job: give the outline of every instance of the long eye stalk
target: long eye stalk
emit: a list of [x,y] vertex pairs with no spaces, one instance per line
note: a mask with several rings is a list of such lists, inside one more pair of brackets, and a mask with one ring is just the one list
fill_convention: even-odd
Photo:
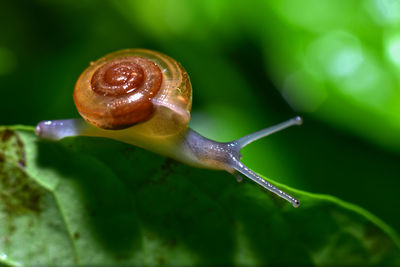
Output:
[[[240,155],[240,150],[247,145],[257,140],[267,136],[274,133],[295,125],[302,125],[302,117],[296,117],[289,120],[245,136],[230,143],[236,150],[238,155]],[[266,189],[274,193],[280,197],[290,202],[294,207],[298,207],[300,203],[299,201],[273,185],[269,183],[245,166],[240,160],[241,159],[234,156],[233,155],[231,163],[231,167],[235,169],[238,172],[244,175],[260,185]]]
[[301,117],[298,116],[278,124],[261,130],[248,135],[234,141],[236,145],[242,148],[251,143],[257,140],[287,128],[296,125],[301,125],[303,122]]

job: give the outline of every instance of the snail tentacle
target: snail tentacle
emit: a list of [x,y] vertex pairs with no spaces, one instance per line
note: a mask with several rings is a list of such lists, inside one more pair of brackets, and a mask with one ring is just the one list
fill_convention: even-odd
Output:
[[298,116],[293,118],[286,121],[261,130],[250,134],[238,139],[228,143],[226,145],[231,148],[231,159],[229,162],[227,170],[233,169],[237,172],[232,172],[238,181],[240,181],[240,178],[238,178],[239,172],[260,185],[264,188],[274,193],[280,197],[290,202],[294,207],[298,207],[300,203],[298,200],[271,184],[261,177],[259,176],[241,162],[240,159],[241,157],[240,152],[242,148],[255,141],[279,131],[295,125],[302,125],[302,118]]
[[[271,184],[267,181],[255,173],[241,162],[241,161],[236,158],[233,158],[233,162],[231,163],[231,167],[232,167],[238,172],[244,175],[255,182],[260,185],[264,188],[274,193],[275,194],[291,203],[294,207],[298,207],[300,204],[299,200],[296,199],[280,189]],[[238,180],[237,174],[235,176]]]
[[233,143],[241,149],[242,148],[253,142],[269,135],[295,125],[301,125],[303,121],[301,117],[298,116],[283,122],[250,134],[236,140],[231,143]]

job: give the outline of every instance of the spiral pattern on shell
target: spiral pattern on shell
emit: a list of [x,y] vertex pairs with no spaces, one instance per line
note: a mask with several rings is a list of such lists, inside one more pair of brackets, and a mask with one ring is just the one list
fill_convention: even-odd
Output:
[[161,107],[165,107],[168,112],[177,116],[180,121],[187,123],[190,117],[191,99],[191,86],[187,73],[177,62],[163,54],[153,51],[141,49],[128,49],[115,52],[104,57],[91,64],[80,76],[75,86],[73,96],[78,111],[85,120],[94,126],[105,129],[123,129],[142,122],[150,120]]

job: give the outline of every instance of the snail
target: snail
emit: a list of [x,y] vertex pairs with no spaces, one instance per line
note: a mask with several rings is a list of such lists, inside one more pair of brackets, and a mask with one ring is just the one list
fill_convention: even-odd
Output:
[[232,174],[240,181],[241,174],[288,201],[295,207],[299,206],[299,201],[266,181],[248,168],[240,161],[241,157],[240,150],[252,142],[293,125],[299,125],[303,122],[299,116],[271,127],[253,133],[231,142],[222,143],[211,140],[205,137],[188,127],[192,101],[192,89],[188,74],[179,63],[162,53],[143,49],[126,49],[109,54],[92,63],[79,77],[74,87],[73,98],[77,109],[82,118],[61,120],[43,121],[36,126],[35,132],[40,138],[52,140],[59,140],[65,137],[74,136],[93,136],[110,138],[140,147],[196,167],[218,170],[224,170]]

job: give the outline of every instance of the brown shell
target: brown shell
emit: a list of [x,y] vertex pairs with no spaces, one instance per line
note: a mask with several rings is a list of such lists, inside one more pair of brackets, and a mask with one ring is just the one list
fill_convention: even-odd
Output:
[[[109,54],[91,64],[81,75],[76,83],[73,95],[74,101],[78,111],[85,120],[94,126],[105,129],[122,129],[153,120],[157,117],[157,123],[151,122],[152,127],[175,127],[189,122],[191,105],[191,87],[188,75],[179,63],[164,54],[150,50],[138,49],[126,49]],[[172,120],[169,126],[165,120]]]

